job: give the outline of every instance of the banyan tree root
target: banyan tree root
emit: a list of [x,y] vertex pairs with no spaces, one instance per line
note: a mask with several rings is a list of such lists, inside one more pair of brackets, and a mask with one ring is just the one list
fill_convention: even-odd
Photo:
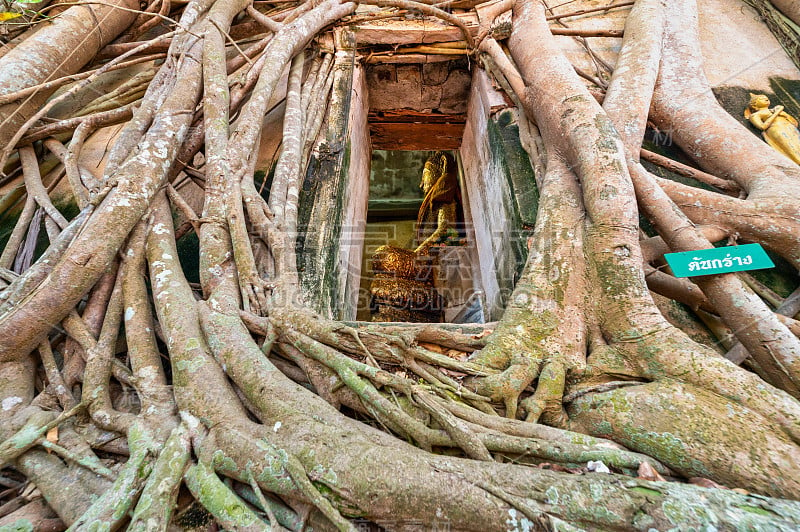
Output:
[[[691,225],[718,208],[724,233],[759,241],[797,265],[796,235],[780,236],[768,227],[769,216],[743,217],[761,208],[790,225],[796,217],[796,168],[762,144],[738,132],[757,164],[750,174],[700,130],[735,128],[701,107],[688,113],[668,105],[704,80],[692,55],[693,1],[681,0],[668,17],[660,0],[638,1],[628,19],[622,51],[602,108],[555,44],[541,2],[515,4],[508,59],[490,35],[481,40],[531,124],[541,200],[527,263],[500,323],[483,326],[360,324],[325,320],[303,306],[294,242],[300,181],[322,125],[321,118],[339,60],[308,46],[330,24],[347,25],[356,4],[331,0],[264,12],[244,0],[196,0],[178,8],[165,1],[152,3],[147,12],[179,17],[166,58],[111,148],[100,180],[85,176],[76,159],[95,122],[85,121],[70,139],[45,143],[59,161],[82,211],[70,219],[52,208],[44,157],[28,146],[18,151],[27,195],[21,217],[0,260],[0,337],[14,340],[0,342],[0,463],[14,467],[0,481],[20,495],[25,479],[45,498],[11,512],[16,527],[69,525],[73,529],[159,530],[214,521],[225,529],[356,529],[357,518],[391,529],[446,526],[453,530],[553,529],[790,528],[800,521],[800,502],[800,489],[800,413],[792,362],[798,339],[761,301],[731,276],[703,282],[698,306],[718,313],[749,352],[766,381],[695,342],[664,319],[648,292],[639,237],[638,203],[672,250],[710,245]],[[707,171],[749,194],[744,200],[655,180],[638,165],[638,154],[652,96],[655,119],[681,129],[678,142],[697,147]],[[287,75],[283,145],[268,200],[258,193],[253,176],[262,121]],[[189,284],[179,257],[174,212],[199,236],[200,284]],[[271,33],[246,46],[231,45],[231,24],[243,11]],[[34,264],[16,260],[37,238],[32,224],[43,216],[51,246]],[[189,174],[202,185],[203,210],[185,200],[179,184]],[[679,482],[694,476],[739,490],[709,489]],[[456,16],[426,5],[424,13],[455,24]],[[378,2],[382,5],[420,7],[415,2]]]
[[[526,85],[523,102],[530,117],[537,122],[548,152],[548,176],[556,174],[555,160],[564,157],[580,180],[582,195],[573,187],[573,200],[564,202],[565,194],[558,194],[558,207],[545,210],[556,219],[538,225],[526,274],[519,283],[503,321],[485,348],[472,359],[504,371],[501,377],[492,376],[477,382],[477,389],[513,405],[524,389],[536,380],[536,393],[520,404],[534,420],[547,411],[550,422],[572,427],[576,424],[596,435],[618,439],[633,428],[615,424],[610,411],[605,431],[595,432],[580,423],[585,410],[569,408],[564,412],[563,399],[593,394],[609,386],[619,388],[618,394],[636,393],[635,382],[651,382],[653,387],[664,386],[665,395],[675,379],[713,392],[721,404],[739,404],[757,419],[775,421],[774,436],[786,442],[779,463],[789,463],[797,458],[798,403],[782,391],[767,386],[750,372],[738,370],[705,347],[697,344],[666,322],[651,300],[642,274],[635,204],[636,197],[629,174],[623,144],[605,113],[586,91],[552,40],[535,5],[516,5],[515,26],[509,45]],[[553,235],[566,232],[570,246],[582,242],[587,263],[566,260],[567,252],[554,254],[565,262],[556,262],[541,250],[552,247]],[[636,450],[664,460],[677,441],[636,438],[627,442]],[[568,337],[560,327],[567,319],[583,320],[583,339],[550,347],[550,341],[564,342]],[[789,495],[797,490],[797,478],[774,484],[768,473],[764,478],[775,494]],[[689,434],[678,439],[683,450],[704,448]],[[729,424],[721,438],[738,447],[738,430]],[[558,178],[567,184],[576,178],[563,165]],[[675,406],[673,423],[693,415]],[[589,300],[594,302],[588,310],[569,312],[569,308]],[[564,290],[548,279],[573,277]],[[765,466],[757,459],[749,467],[761,472]],[[521,336],[506,333],[520,328],[526,331]],[[537,46],[524,46],[528,39],[536,39]],[[567,330],[581,331],[581,321]],[[697,457],[699,461],[708,464],[711,456]],[[767,466],[777,474],[781,466]],[[533,289],[525,284],[531,278]],[[682,473],[693,476],[685,467]],[[640,417],[646,427],[651,423]],[[727,474],[721,469],[713,474]]]

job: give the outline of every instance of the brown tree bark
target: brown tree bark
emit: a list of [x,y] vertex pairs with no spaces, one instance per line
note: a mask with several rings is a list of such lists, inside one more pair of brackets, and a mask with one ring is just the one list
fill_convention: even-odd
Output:
[[[74,74],[92,59],[98,51],[126,29],[133,21],[136,15],[131,10],[138,9],[138,3],[131,0],[117,0],[101,4],[73,6],[53,19],[51,23],[37,25],[26,39],[0,58],[0,95],[6,95],[69,74]],[[14,147],[7,145],[17,131],[42,105],[52,93],[53,89],[41,91],[21,101],[0,106],[0,148],[3,154],[3,161]]]
[[[767,528],[787,530],[800,521],[800,403],[797,399],[797,341],[790,318],[779,318],[732,274],[700,281],[699,307],[718,313],[758,364],[758,374],[734,365],[668,322],[649,294],[640,239],[639,206],[661,235],[660,245],[675,251],[711,246],[693,222],[711,221],[781,254],[798,267],[797,206],[799,169],[720,113],[694,56],[694,2],[638,1],[628,17],[621,53],[601,107],[552,36],[543,2],[519,0],[514,6],[508,58],[489,34],[480,48],[493,56],[499,82],[531,123],[541,198],[527,263],[501,321],[493,326],[355,324],[324,320],[303,305],[294,243],[301,172],[320,128],[315,115],[328,95],[327,63],[310,43],[333,24],[337,40],[357,6],[338,0],[282,8],[278,17],[242,0],[196,0],[180,7],[157,1],[145,9],[181,18],[170,37],[170,51],[107,156],[104,174],[97,184],[81,176],[75,160],[90,126],[80,126],[71,138],[45,142],[63,162],[81,211],[67,223],[54,211],[41,177],[49,156],[24,147],[19,154],[28,199],[3,264],[17,256],[41,207],[51,241],[46,253],[20,274],[0,268],[0,346],[0,464],[14,464],[3,484],[35,483],[60,522],[33,505],[18,513],[77,528],[159,530],[189,526],[187,515],[206,515],[224,529],[304,528],[354,530],[358,518],[395,530],[447,526],[450,530]],[[656,179],[638,164],[648,113],[713,175],[736,183],[748,196],[741,200]],[[282,155],[267,200],[256,190],[253,171],[264,119],[283,76],[288,76]],[[174,221],[198,234],[200,286],[187,282]],[[243,50],[228,31],[238,14],[247,12],[271,31]],[[204,204],[199,216],[182,194],[185,180],[195,179]],[[428,4],[423,13],[470,32],[457,16]],[[705,488],[686,483],[692,476],[755,493]],[[10,114],[39,112],[39,103],[7,103]],[[15,67],[35,69],[37,57],[11,56]],[[716,142],[714,135],[732,135],[742,147]],[[614,473],[592,472],[600,461]],[[390,2],[393,7],[419,7],[418,3]]]

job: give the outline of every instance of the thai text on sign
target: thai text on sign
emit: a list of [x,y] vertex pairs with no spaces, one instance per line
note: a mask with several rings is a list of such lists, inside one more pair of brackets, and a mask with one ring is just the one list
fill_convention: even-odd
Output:
[[676,277],[685,277],[725,273],[770,268],[775,266],[760,244],[746,244],[737,246],[730,246],[676,253],[669,253],[664,256]]

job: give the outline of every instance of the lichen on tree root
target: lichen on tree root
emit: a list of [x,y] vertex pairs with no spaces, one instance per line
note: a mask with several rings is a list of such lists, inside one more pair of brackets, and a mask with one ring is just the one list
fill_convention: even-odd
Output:
[[[325,165],[325,101],[331,85],[346,87],[354,52],[346,36],[356,4],[337,0],[280,6],[266,16],[244,0],[195,0],[183,6],[156,1],[146,9],[181,19],[171,33],[125,49],[143,49],[169,38],[171,51],[141,79],[155,73],[133,117],[110,147],[102,179],[83,178],[76,159],[93,123],[62,122],[77,128],[70,139],[44,141],[53,156],[20,145],[19,169],[28,198],[2,263],[25,271],[1,271],[0,342],[0,459],[15,464],[9,475],[35,484],[66,527],[166,530],[194,509],[230,529],[307,528],[354,530],[356,518],[392,529],[445,526],[453,530],[561,529],[787,529],[799,522],[800,403],[796,399],[793,327],[730,276],[703,282],[702,307],[732,327],[768,381],[719,357],[664,319],[646,287],[637,202],[672,250],[710,246],[690,222],[719,215],[726,236],[738,231],[797,264],[797,170],[746,132],[708,114],[713,104],[670,100],[705,86],[693,50],[693,0],[680,0],[669,17],[661,0],[640,0],[629,15],[616,71],[607,86],[602,107],[552,37],[541,1],[509,1],[481,7],[480,52],[492,55],[491,68],[525,119],[541,199],[528,259],[502,321],[480,326],[340,323],[314,314],[304,302],[295,241],[301,175],[314,148]],[[680,128],[677,142],[695,147],[707,169],[750,194],[745,200],[654,180],[637,163],[652,96],[654,120]],[[253,178],[265,115],[280,101],[285,117],[280,165],[266,200]],[[67,223],[53,208],[38,167],[47,158],[63,159],[80,214]],[[199,238],[199,286],[189,283],[178,250],[173,210]],[[40,208],[52,244],[36,263],[16,261],[38,218]],[[736,135],[758,164],[751,174],[725,146],[702,134],[701,125]],[[509,56],[489,34],[493,18],[513,6]],[[756,493],[751,495],[675,482],[694,476]],[[469,32],[457,14],[430,5],[421,11],[430,16]],[[234,36],[265,23],[271,33],[242,49]],[[346,99],[340,94],[326,117],[345,128]],[[589,472],[585,463],[600,460],[614,472]],[[183,194],[192,180],[203,211]],[[141,16],[127,39],[154,25]],[[19,199],[22,188],[0,201],[3,210]],[[392,1],[386,6],[419,8],[421,4]],[[33,526],[22,512],[17,527]]]

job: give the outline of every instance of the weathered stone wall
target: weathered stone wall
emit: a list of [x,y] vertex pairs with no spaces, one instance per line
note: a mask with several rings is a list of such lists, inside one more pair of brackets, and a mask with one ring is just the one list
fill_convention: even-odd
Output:
[[298,220],[299,233],[297,242],[298,264],[304,303],[325,317],[335,318],[343,304],[343,295],[340,291],[340,242],[345,219],[346,192],[350,186],[349,175],[351,144],[348,132],[353,82],[354,63],[352,53],[341,51],[335,54],[333,92],[321,136],[312,153],[301,193]]
[[423,167],[426,160],[434,152],[430,151],[396,151],[374,150],[372,154],[370,180],[370,200],[389,199],[417,199],[421,201],[424,196],[419,186]]
[[[506,108],[501,94],[494,90],[488,77],[482,70],[476,69],[474,74],[468,109],[468,116],[460,153],[463,166],[464,185],[462,189],[466,219],[472,221],[468,236],[476,243],[478,258],[480,284],[484,290],[486,320],[496,320],[501,316],[507,299],[513,288],[526,255],[525,240],[526,236],[514,191],[512,173],[509,167],[509,146],[505,145],[498,129],[507,126],[492,116],[492,111]],[[517,191],[525,195],[525,205],[530,204],[525,213],[526,221],[532,224],[535,216],[535,198],[531,196],[531,189]],[[518,162],[528,159],[519,146],[513,152],[515,172],[524,171],[525,165]],[[527,179],[529,187],[533,181],[533,174],[527,161],[528,177],[519,176],[520,184]]]
[[443,114],[460,114],[465,112],[467,99],[469,93],[470,75],[465,61],[453,61],[422,64],[380,64],[367,67],[367,84],[369,91],[370,109],[374,111],[401,109],[409,109],[422,112],[436,111]]
[[388,150],[426,150],[437,149],[450,150],[458,148],[463,131],[470,82],[469,65],[465,59],[460,59],[428,63],[398,64],[375,64],[367,67],[367,85],[370,96],[370,130],[374,148]]
[[364,234],[366,228],[367,204],[370,193],[369,183],[371,146],[367,122],[368,110],[367,94],[363,69],[359,65],[354,69],[352,97],[350,103],[348,124],[349,138],[349,161],[347,173],[348,183],[345,190],[343,224],[340,243],[338,271],[338,288],[339,300],[334,306],[334,316],[339,319],[348,320],[355,319],[358,306]]

